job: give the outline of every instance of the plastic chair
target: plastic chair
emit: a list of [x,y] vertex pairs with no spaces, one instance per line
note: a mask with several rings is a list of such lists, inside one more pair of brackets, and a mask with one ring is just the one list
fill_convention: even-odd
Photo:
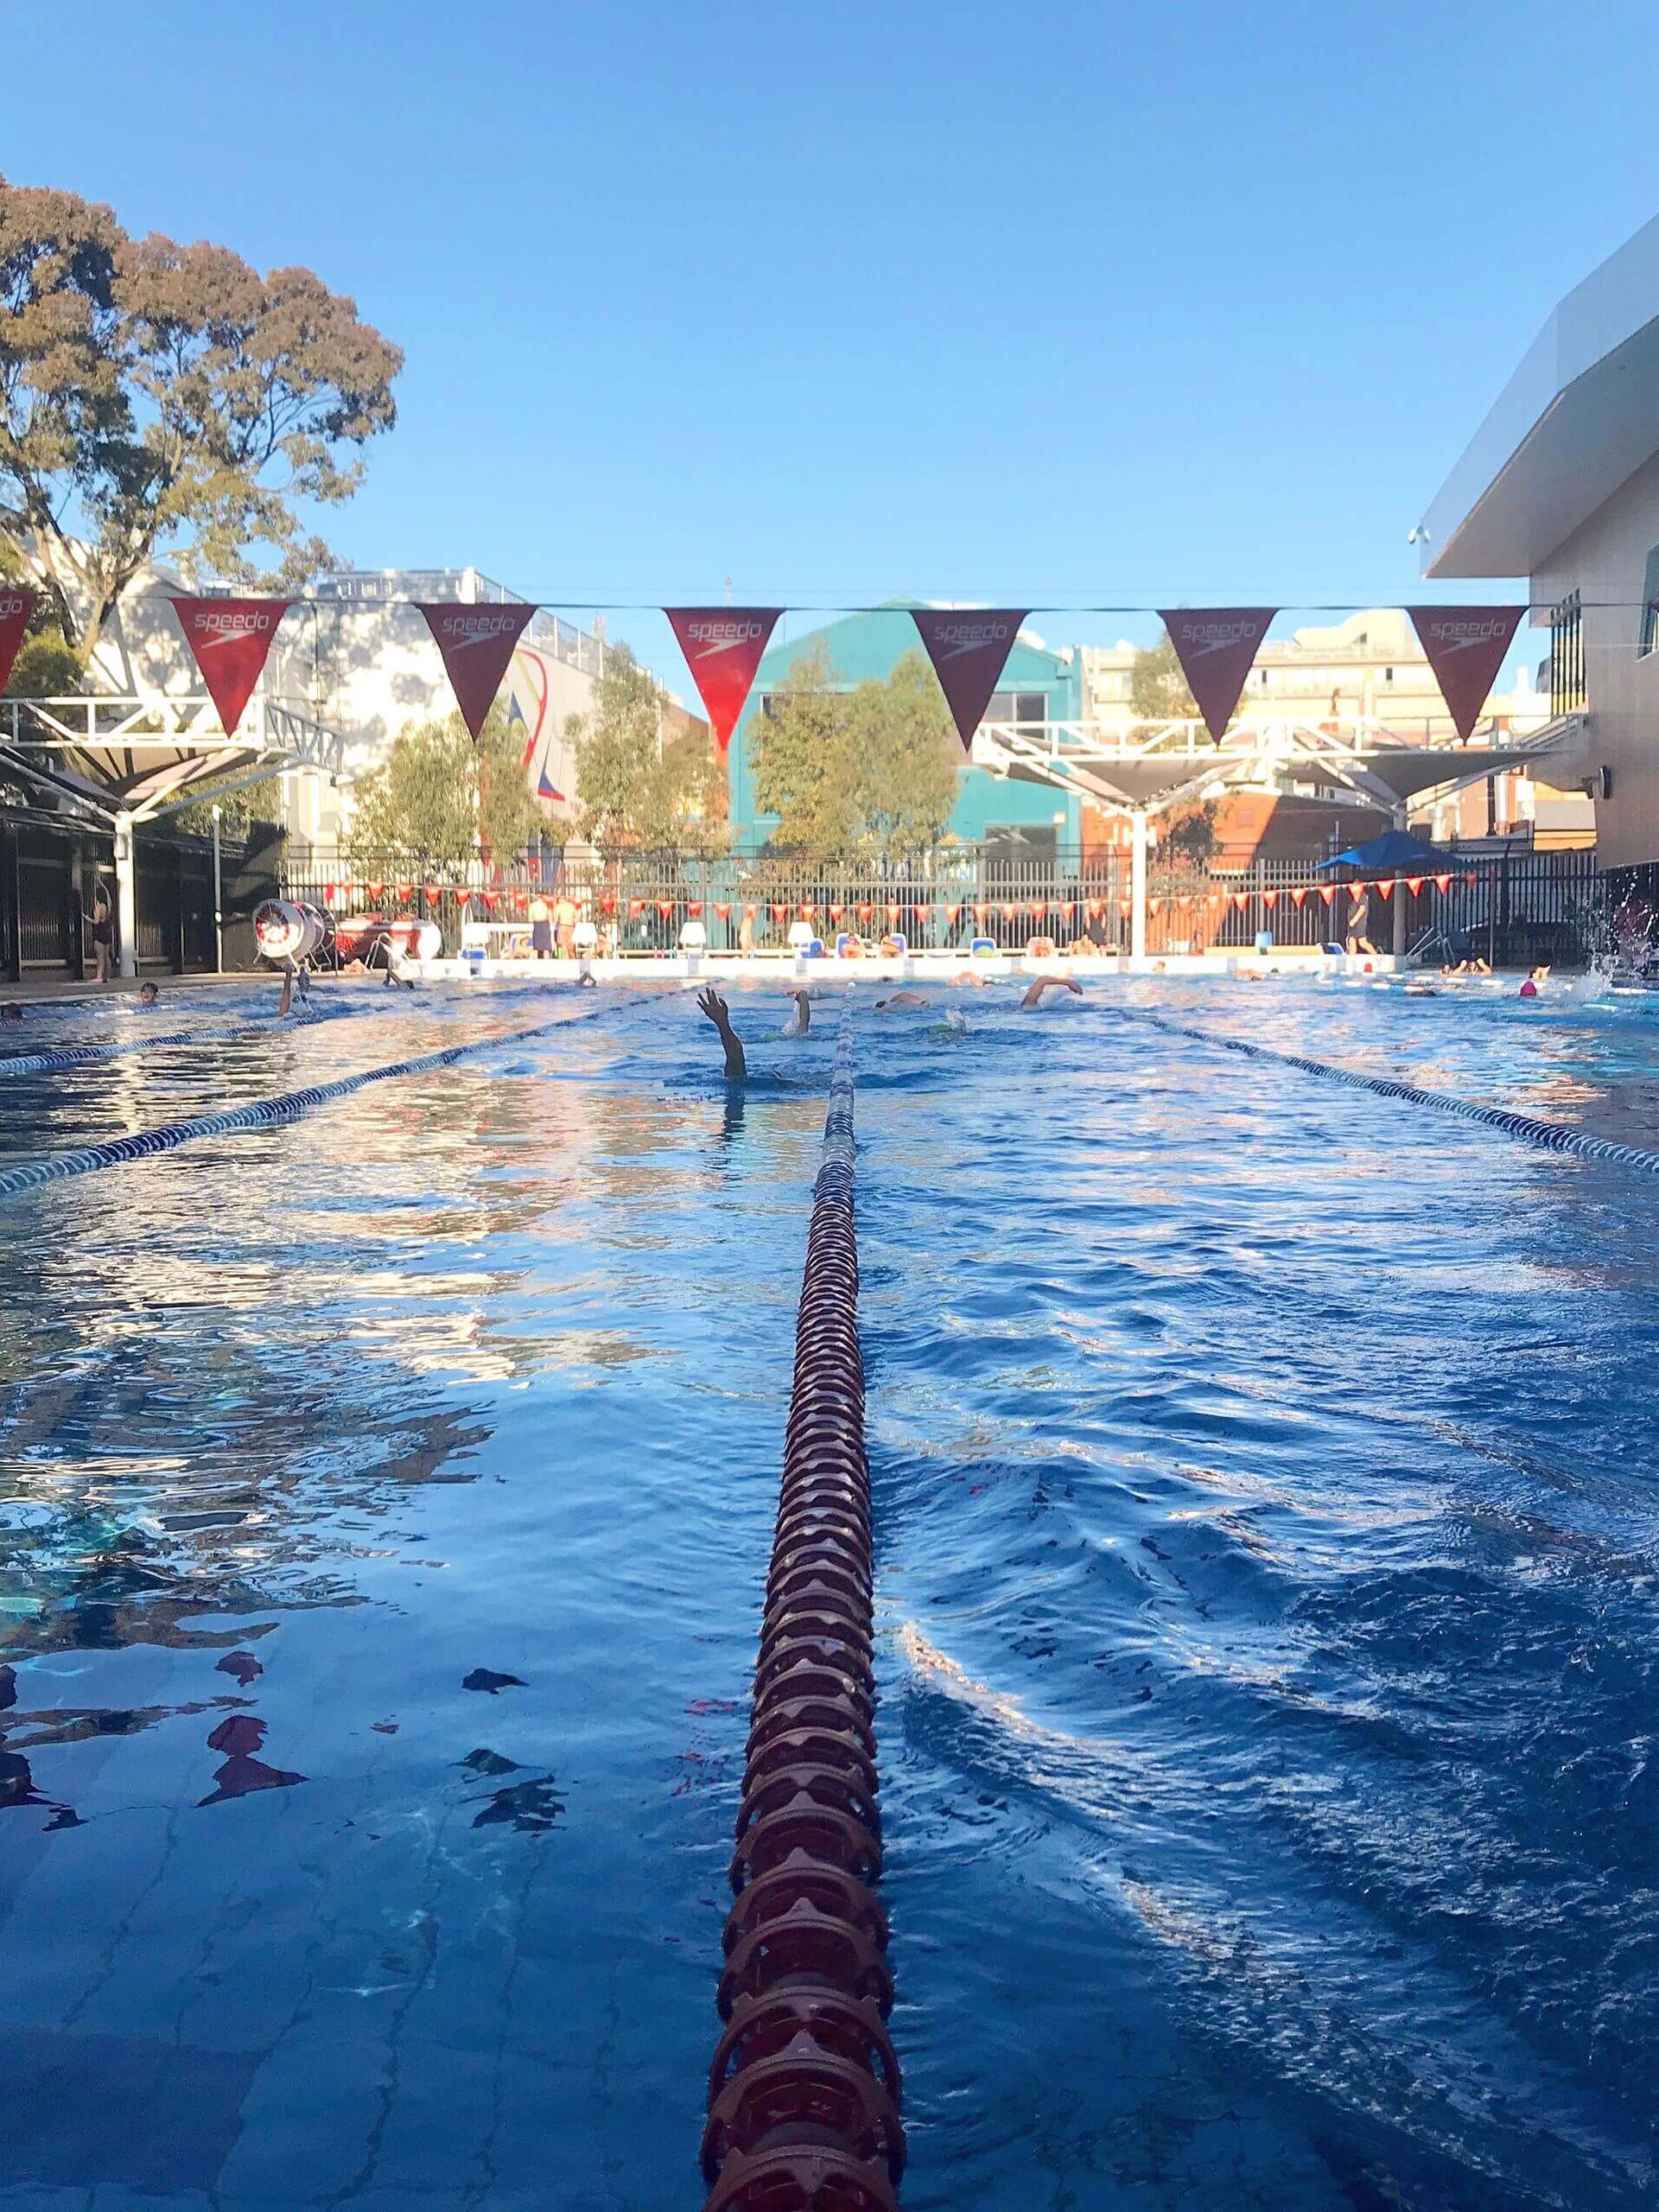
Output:
[[582,920],[574,925],[572,934],[573,950],[579,955],[591,955],[597,950],[598,934],[596,925],[590,920]]
[[811,925],[804,920],[797,920],[790,924],[787,933],[787,941],[791,950],[798,953],[805,953],[815,942],[815,934]]
[[683,951],[704,951],[707,948],[708,940],[706,926],[700,919],[687,920],[679,932],[679,947]]

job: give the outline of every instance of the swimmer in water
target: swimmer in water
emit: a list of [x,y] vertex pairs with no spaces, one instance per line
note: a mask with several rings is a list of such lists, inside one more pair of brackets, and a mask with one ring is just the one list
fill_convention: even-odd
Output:
[[148,982],[143,984],[138,995],[138,1004],[144,1008],[154,1007],[159,1001],[160,995],[158,988],[153,982]]
[[1541,964],[1534,967],[1521,986],[1518,995],[1521,999],[1536,999],[1541,995],[1541,988],[1550,972],[1548,965]]
[[0,1006],[0,1023],[21,1023],[24,1019],[23,1010],[20,1002],[8,1001]]
[[874,1011],[881,1012],[926,1007],[931,1002],[925,998],[916,993],[906,990],[901,990],[874,1002]]
[[1039,976],[1030,984],[1020,1001],[1020,1010],[1034,1010],[1041,1005],[1046,993],[1051,990],[1060,990],[1079,997],[1083,996],[1082,985],[1071,976]]
[[795,1012],[786,1020],[781,1033],[787,1038],[804,1037],[810,1033],[811,991],[804,988],[791,994],[795,1005]]
[[743,1047],[732,1026],[727,1004],[710,983],[697,997],[696,1003],[701,1012],[716,1027],[723,1044],[725,1058],[724,1073],[728,1082],[741,1083],[747,1081],[747,1065]]

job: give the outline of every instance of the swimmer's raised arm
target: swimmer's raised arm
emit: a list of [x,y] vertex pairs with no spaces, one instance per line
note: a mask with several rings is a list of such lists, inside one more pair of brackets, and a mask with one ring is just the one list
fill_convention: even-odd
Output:
[[728,1005],[710,984],[698,995],[696,1002],[700,1010],[719,1032],[724,1046],[726,1076],[728,1081],[747,1080],[747,1065],[742,1045],[732,1027]]
[[1021,1010],[1033,1008],[1039,1006],[1046,992],[1051,989],[1064,990],[1076,995],[1082,995],[1082,987],[1077,980],[1070,976],[1044,976],[1033,980],[1020,1001]]

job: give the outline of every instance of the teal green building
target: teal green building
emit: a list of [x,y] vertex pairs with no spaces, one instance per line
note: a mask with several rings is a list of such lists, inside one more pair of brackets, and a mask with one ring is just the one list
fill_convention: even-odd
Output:
[[[832,671],[835,687],[849,691],[867,679],[884,680],[906,652],[925,653],[906,601],[851,616],[773,645],[760,662],[753,687],[728,752],[728,793],[733,840],[740,850],[760,850],[776,827],[776,817],[756,811],[751,760],[753,730],[766,709],[767,696],[792,665],[822,646]],[[965,754],[948,833],[960,841],[1039,859],[1077,848],[1082,836],[1078,798],[1045,785],[1003,779],[967,763]],[[1082,713],[1081,663],[1077,655],[1039,647],[1017,639],[985,719],[1024,723],[1079,719]]]

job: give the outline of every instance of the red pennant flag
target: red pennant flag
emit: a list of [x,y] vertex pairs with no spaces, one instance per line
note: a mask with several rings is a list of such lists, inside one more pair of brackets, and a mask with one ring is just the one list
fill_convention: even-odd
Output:
[[1407,609],[1462,742],[1469,739],[1527,608],[1512,606],[1412,607]]
[[1221,893],[1217,892],[1212,892],[1208,897],[1207,903],[1212,907],[1219,907],[1223,903],[1223,898]]
[[1176,900],[1177,905],[1183,908],[1190,908],[1192,903],[1192,894],[1179,894]]
[[602,912],[608,916],[614,912],[617,902],[615,894],[612,893],[606,893],[601,897],[599,903]]
[[1011,921],[1015,918],[1018,909],[1015,904],[1011,902],[1004,902],[1001,907],[1002,917],[1007,921]]
[[341,887],[344,898],[348,903],[355,898],[358,887],[355,883],[347,880]]
[[1276,889],[1265,891],[1262,895],[1264,906],[1269,911],[1276,910],[1280,894]]
[[748,697],[755,673],[782,609],[724,607],[664,609],[674,632],[723,753]]
[[1346,887],[1351,902],[1357,905],[1363,900],[1370,887],[1369,884],[1363,880],[1356,880]]
[[490,604],[453,602],[417,603],[442,656],[446,671],[466,725],[476,743],[521,633],[537,610],[524,603]]
[[961,903],[948,904],[944,909],[948,924],[954,925],[957,920],[961,911]]
[[1236,890],[1230,895],[1231,903],[1236,910],[1242,911],[1249,905],[1249,893]]
[[1277,609],[1161,609],[1160,615],[1211,739],[1218,746],[1242,693],[1257,650]]
[[1405,879],[1408,890],[1414,897],[1421,893],[1425,879],[1420,876]]
[[424,887],[424,898],[429,906],[435,906],[440,904],[442,897],[442,887],[437,884],[429,883]]
[[1149,912],[1154,914],[1160,912],[1163,902],[1160,896],[1154,896],[1147,899],[1147,909]]
[[464,913],[474,894],[470,889],[465,887],[457,887],[454,893],[458,910]]
[[872,917],[874,909],[870,903],[866,902],[859,904],[857,910],[858,919],[868,923]]
[[890,925],[896,925],[900,917],[900,905],[897,902],[888,902],[887,912]]
[[674,909],[674,901],[658,899],[655,903],[659,918],[665,919],[671,918]]
[[688,903],[687,910],[689,917],[700,918],[703,910],[703,901],[691,901]]
[[771,917],[775,921],[782,921],[786,918],[789,910],[787,904],[781,902],[773,902],[771,906]]
[[828,910],[831,921],[839,925],[844,912],[844,906],[839,903],[831,903]]
[[479,893],[487,912],[494,913],[499,903],[500,893],[494,890],[486,889]]
[[626,902],[629,918],[638,918],[643,914],[645,905],[644,899],[632,898]]
[[744,917],[752,921],[758,917],[759,906],[753,902],[745,904],[744,910]]
[[370,881],[365,887],[372,902],[377,903],[380,901],[385,887],[382,881]]
[[1335,887],[1326,886],[1318,887],[1319,898],[1328,908],[1332,904],[1335,895]]
[[1438,891],[1443,894],[1449,889],[1451,877],[1449,874],[1435,874],[1433,880]]
[[1129,899],[1124,898],[1119,899],[1118,903],[1120,913],[1126,918],[1131,913],[1132,902]]
[[1294,905],[1300,909],[1304,904],[1308,893],[1308,887],[1300,887],[1292,889],[1290,894]]
[[973,912],[976,923],[982,929],[985,926],[988,915],[989,909],[988,902],[974,902]]
[[800,917],[803,920],[810,921],[816,917],[816,905],[811,902],[801,902],[799,909]]
[[1391,897],[1394,886],[1394,880],[1380,880],[1376,883],[1375,887],[1379,896],[1385,899]]
[[277,628],[289,603],[287,600],[178,597],[171,604],[226,733],[234,734],[261,674]]
[[731,902],[715,901],[714,910],[717,917],[723,920],[728,918],[732,910]]
[[413,899],[415,887],[412,883],[399,883],[397,887],[397,895],[400,905],[408,906]]
[[1075,902],[1071,900],[1066,900],[1060,903],[1060,911],[1064,918],[1069,922],[1073,915]]
[[991,609],[967,610],[912,609],[913,619],[942,687],[964,749],[968,750],[1001,677],[1019,629],[1027,618],[1027,610]]
[[325,888],[325,905],[331,908],[336,903],[339,889],[339,885],[331,882]]
[[38,596],[33,588],[0,583],[0,692],[3,692],[24,639]]

